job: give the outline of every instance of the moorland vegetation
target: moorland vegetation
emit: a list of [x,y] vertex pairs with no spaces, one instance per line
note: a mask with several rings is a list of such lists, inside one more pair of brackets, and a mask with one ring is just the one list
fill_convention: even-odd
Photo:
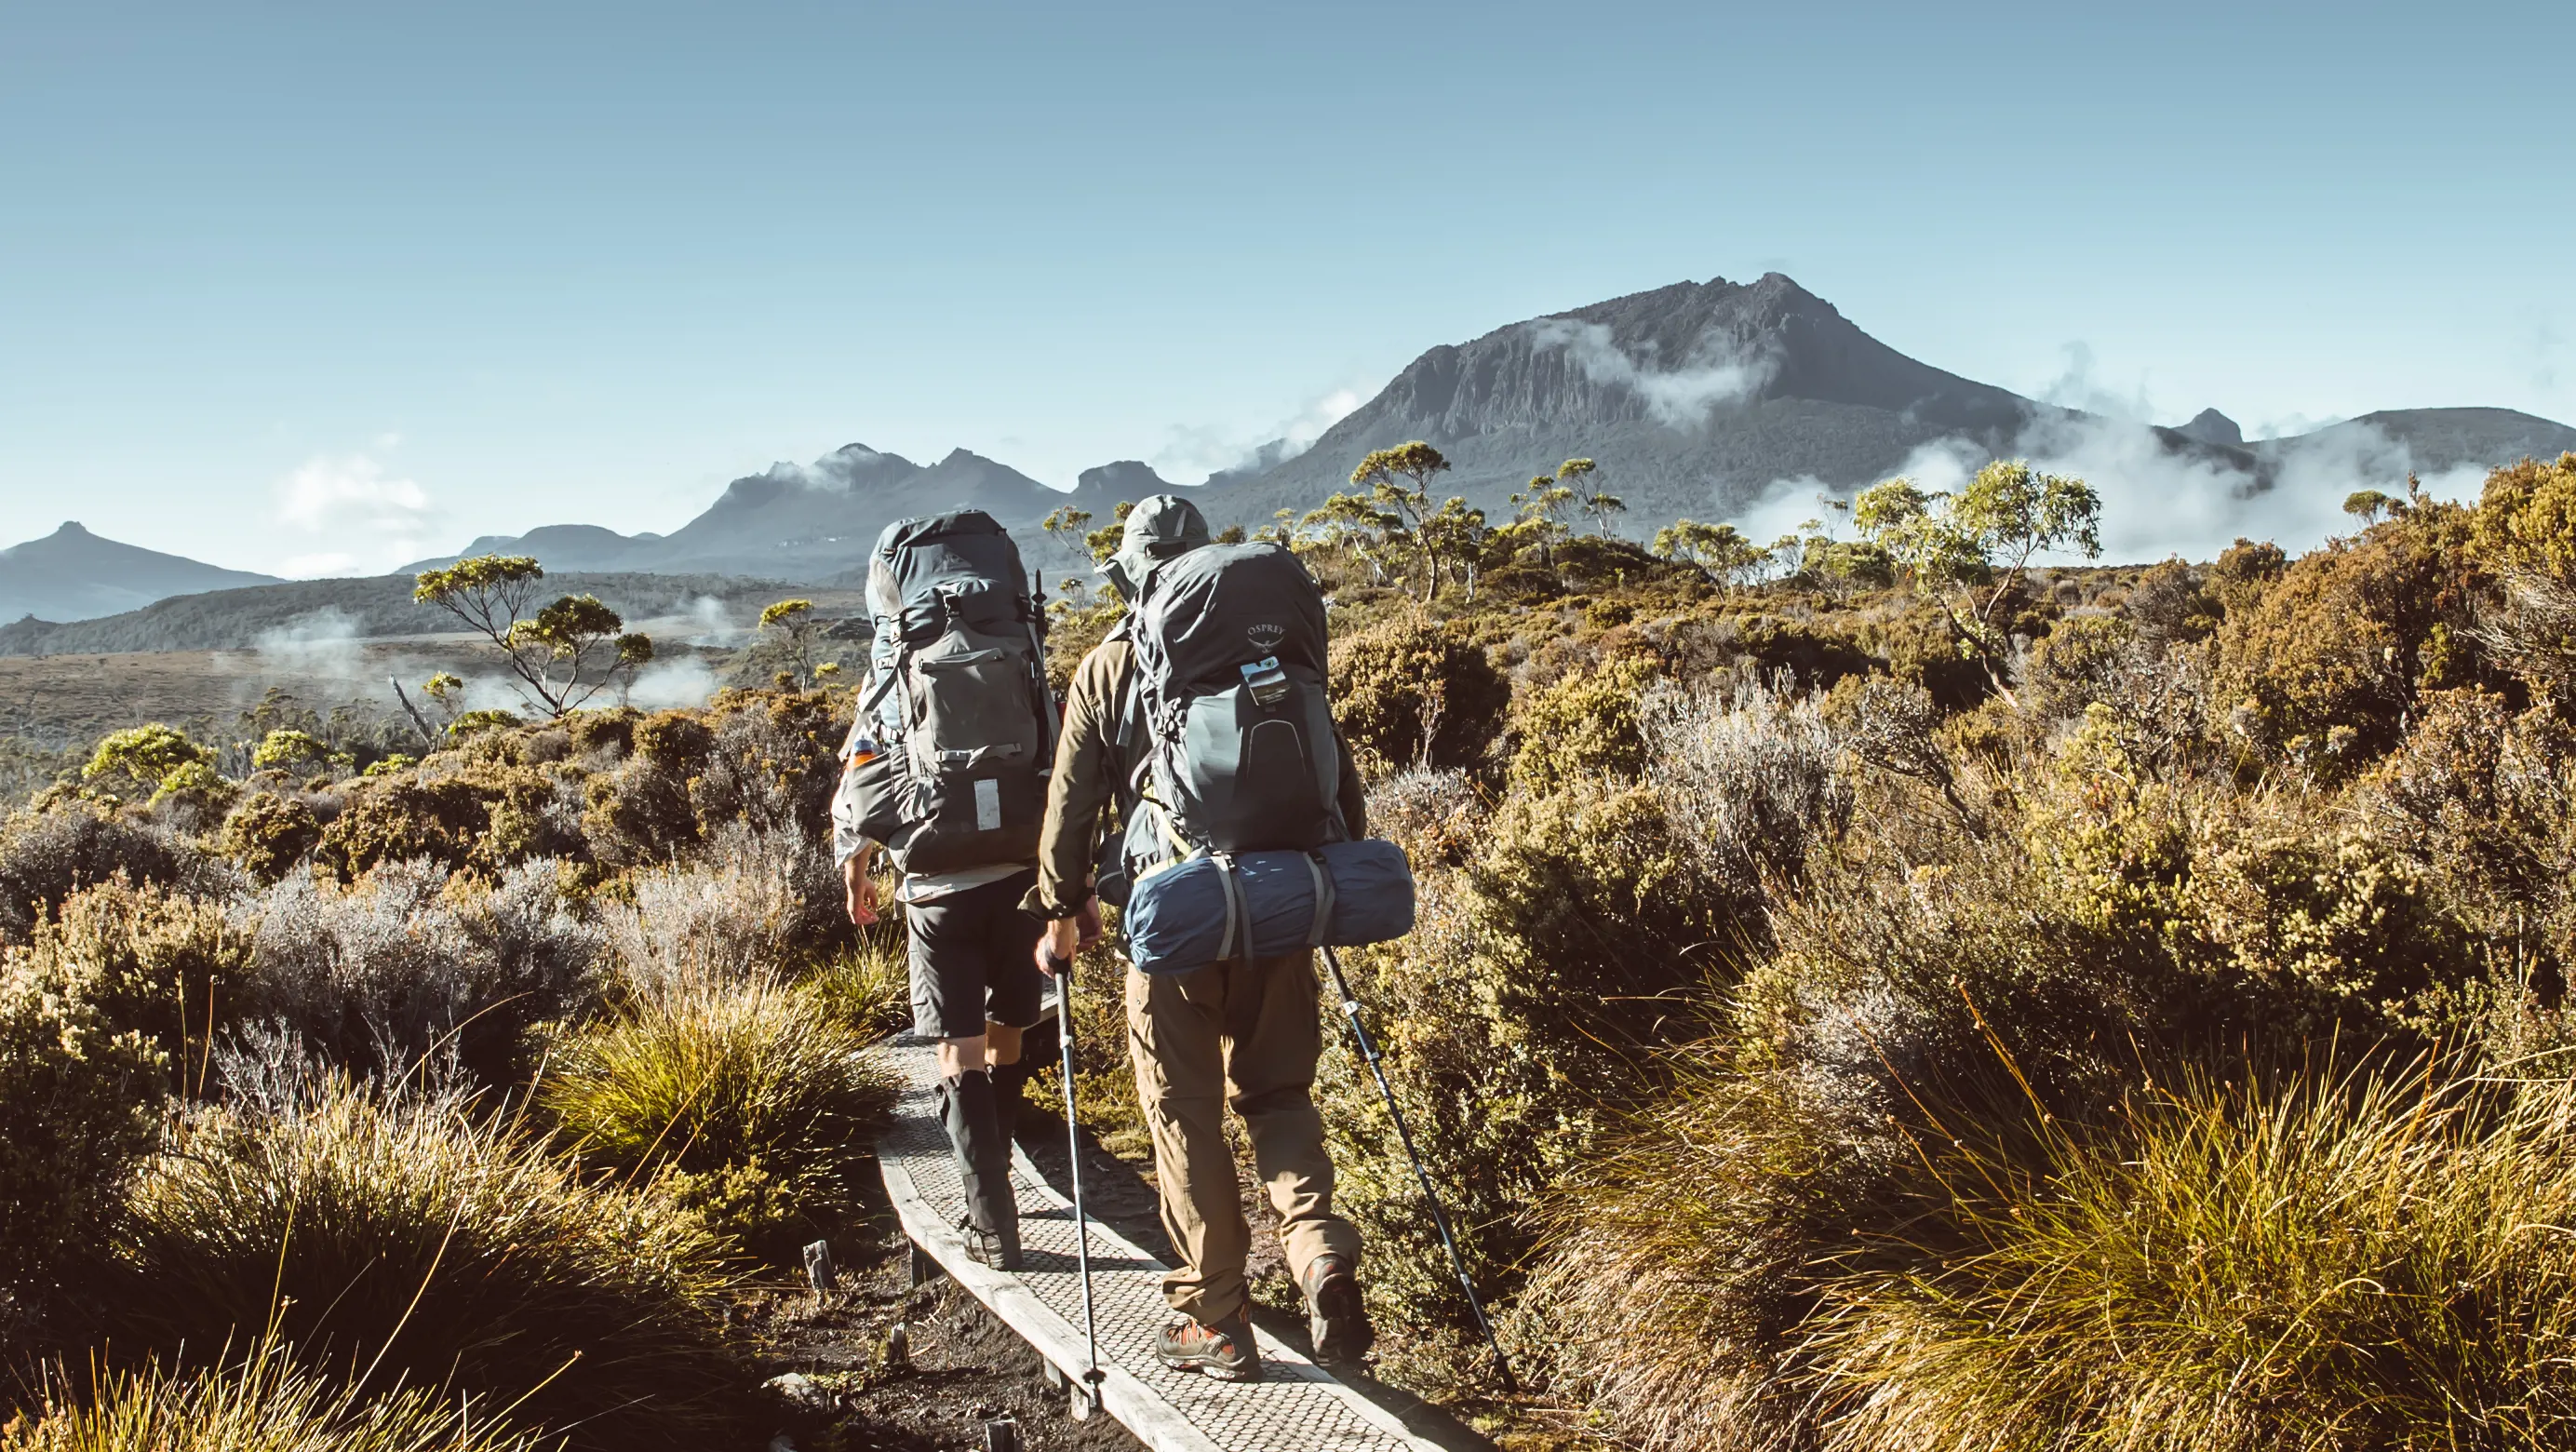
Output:
[[[2085,564],[2102,501],[2081,483],[2001,463],[1949,496],[1890,483],[1773,546],[1682,520],[1645,545],[1620,539],[1615,482],[1574,467],[1535,479],[1510,521],[1437,499],[1436,451],[1377,458],[1357,489],[1262,531],[1298,547],[1332,594],[1336,707],[1372,781],[1372,821],[1407,847],[1421,880],[1418,932],[1346,960],[1530,1396],[1501,1397],[1366,1071],[1336,1047],[1319,1088],[1384,1337],[1383,1370],[1525,1440],[1794,1449],[2511,1447],[2564,1444],[2576,1419],[2576,1034],[2565,1005],[2576,932],[2576,456],[2495,471],[2477,503],[2356,495],[2352,532],[2300,557],[2248,540],[2203,563]],[[738,1439],[744,1371],[730,1300],[852,1224],[887,1080],[857,1048],[900,1016],[900,945],[842,919],[823,824],[851,691],[811,659],[811,611],[781,611],[781,681],[686,710],[456,716],[415,759],[278,740],[265,761],[137,722],[0,830],[0,1312],[19,1415],[0,1447],[311,1445],[294,1428],[347,1428],[345,1446],[702,1446]],[[1112,1150],[1140,1148],[1117,1033],[1081,1035],[1083,1115]],[[1059,674],[1115,619],[1116,604],[1074,587],[1051,606]],[[1082,963],[1082,1011],[1109,1027],[1115,962]],[[118,1427],[284,1427],[257,1444]],[[1074,545],[1115,523],[1063,517],[1049,531]]]

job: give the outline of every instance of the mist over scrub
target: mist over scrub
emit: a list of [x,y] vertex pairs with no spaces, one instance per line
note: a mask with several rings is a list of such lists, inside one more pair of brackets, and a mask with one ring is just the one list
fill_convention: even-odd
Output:
[[[1814,1449],[2519,1447],[2568,1441],[2576,1411],[2570,1251],[2576,916],[2576,457],[2494,471],[2469,501],[2357,497],[2341,534],[2305,554],[2244,540],[2212,559],[2102,568],[1963,546],[1966,492],[2082,505],[2079,479],[1987,468],[1841,539],[1818,529],[1775,550],[1673,529],[1651,550],[1538,507],[1511,521],[1346,505],[1285,526],[1334,599],[1333,689],[1382,833],[1404,844],[1420,880],[1417,932],[1347,957],[1412,1127],[1530,1393],[1501,1397],[1367,1070],[1336,1044],[1317,1084],[1391,1379],[1491,1418],[1516,1444]],[[86,1446],[83,1419],[376,1417],[390,1426],[468,1408],[441,1436],[693,1447],[734,1435],[747,1372],[725,1308],[811,1238],[849,1234],[888,1083],[861,1046],[902,1017],[899,940],[843,917],[823,823],[853,691],[728,690],[703,708],[586,710],[540,725],[465,720],[417,757],[238,763],[175,732],[132,732],[0,826],[0,1322],[36,1446]],[[1083,1112],[1107,1145],[1137,1148],[1107,957],[1084,964]],[[1055,606],[1057,672],[1117,611],[1081,596]]]

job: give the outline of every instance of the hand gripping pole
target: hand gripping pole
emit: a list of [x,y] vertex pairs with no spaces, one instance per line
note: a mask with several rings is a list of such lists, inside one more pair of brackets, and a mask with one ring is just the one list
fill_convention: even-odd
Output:
[[1362,1022],[1360,1005],[1353,995],[1333,947],[1325,946],[1319,950],[1332,976],[1334,988],[1360,1051],[1383,1096],[1401,1144],[1422,1189],[1436,1229],[1477,1324],[1488,1343],[1505,1389],[1516,1396],[1521,1390],[1474,1287],[1437,1192],[1412,1141],[1408,1127],[1382,1065],[1382,1056]]

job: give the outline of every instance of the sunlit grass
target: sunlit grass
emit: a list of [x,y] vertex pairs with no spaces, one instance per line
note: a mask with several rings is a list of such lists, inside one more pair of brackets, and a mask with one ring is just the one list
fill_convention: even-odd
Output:
[[[1563,1258],[1537,1294],[1589,1297],[1584,1365],[1608,1404],[1660,1445],[1809,1446],[1855,1452],[2112,1448],[2141,1452],[2193,1449],[2496,1448],[2568,1445],[2576,1421],[2576,1085],[2358,1079],[2256,1088],[2202,1084],[2144,1094],[2108,1122],[2076,1133],[2039,1119],[1982,1123],[1932,1110],[1936,1128],[1911,1136],[1919,1162],[1894,1200],[1839,1201],[1833,1146],[1809,1141],[1744,1081],[1709,1080],[1579,1197]],[[1780,1275],[1751,1231],[1788,1225],[1788,1205],[1854,1227],[1815,1258]],[[1744,1354],[1762,1341],[1795,1349],[1764,1364]],[[1788,1319],[1766,1330],[1757,1312],[1768,1304]]]
[[704,1208],[718,1225],[773,1260],[793,1253],[792,1237],[845,1212],[853,1201],[852,1165],[892,1109],[893,1080],[868,1054],[861,1035],[807,992],[762,977],[740,982],[689,982],[627,1004],[616,1016],[564,1043],[538,1098],[571,1149],[589,1162],[641,1177],[666,1176],[669,1186]]
[[157,1365],[99,1373],[86,1395],[75,1395],[71,1377],[55,1376],[36,1409],[0,1430],[0,1448],[10,1452],[537,1452],[560,1445],[560,1439],[510,1429],[506,1422],[461,1399],[414,1387],[371,1398],[340,1377],[319,1374],[294,1364],[278,1342],[263,1339],[247,1357],[192,1372]]
[[486,1406],[518,1405],[527,1422],[570,1432],[577,1448],[696,1446],[715,1434],[737,1369],[723,1342],[724,1246],[693,1216],[662,1195],[583,1181],[529,1139],[455,1101],[414,1097],[388,1105],[369,1090],[334,1079],[279,1115],[204,1112],[138,1176],[116,1237],[110,1342],[122,1352],[205,1355],[272,1330],[320,1364],[347,1369],[365,1390],[440,1382]]

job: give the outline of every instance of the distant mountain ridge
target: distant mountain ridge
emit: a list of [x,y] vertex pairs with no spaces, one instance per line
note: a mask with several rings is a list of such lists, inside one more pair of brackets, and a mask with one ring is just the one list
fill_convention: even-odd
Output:
[[276,582],[277,577],[227,569],[98,537],[76,522],[65,522],[53,534],[0,550],[0,622],[32,616],[59,621],[119,614],[173,595]]
[[2297,479],[2389,487],[2411,470],[2433,473],[2576,449],[2576,429],[2503,408],[2387,410],[2291,438],[2252,441],[2216,408],[2174,428],[2105,419],[1945,372],[1883,345],[1790,278],[1774,272],[1749,283],[1686,281],[1512,324],[1463,343],[1432,346],[1302,452],[1277,442],[1198,486],[1176,486],[1134,460],[1087,470],[1069,494],[963,449],[928,467],[854,443],[810,465],[783,464],[733,482],[704,514],[665,540],[554,528],[474,545],[534,554],[555,567],[751,571],[796,579],[854,581],[876,532],[894,518],[949,508],[980,507],[1023,535],[1024,552],[1038,551],[1029,529],[1064,504],[1106,521],[1117,502],[1181,487],[1219,524],[1266,525],[1279,509],[1303,513],[1340,488],[1367,452],[1418,438],[1435,443],[1454,466],[1438,485],[1500,516],[1512,491],[1569,456],[1594,459],[1596,486],[1622,498],[1642,531],[1679,516],[1736,518],[1782,486],[1841,493],[1902,471],[1929,451],[2081,458],[2104,429],[2122,436],[2087,473],[2117,501],[2124,469],[2195,470],[2247,497],[2269,491],[2299,457],[2326,462]]
[[[1454,467],[1436,486],[1502,516],[1510,493],[1570,456],[1595,460],[1594,487],[1623,498],[1636,533],[1677,517],[1738,520],[1770,498],[1849,490],[1917,466],[2016,454],[2080,469],[2117,508],[2129,488],[2153,500],[2183,479],[2241,501],[2287,485],[2303,495],[2399,485],[2409,471],[2436,474],[2576,451],[2576,428],[2507,409],[2468,407],[2380,411],[2291,437],[2247,441],[2240,426],[2213,407],[2176,428],[2103,418],[1949,373],[1888,348],[1788,277],[1774,272],[1749,283],[1687,281],[1535,318],[1422,352],[1374,396],[1300,451],[1279,440],[1198,485],[1176,484],[1134,459],[1087,469],[1067,492],[962,448],[929,465],[853,442],[809,464],[781,463],[731,481],[707,510],[666,536],[571,523],[475,539],[462,554],[531,554],[553,571],[747,576],[828,586],[856,584],[875,536],[893,519],[966,507],[984,510],[1015,530],[1032,565],[1077,563],[1035,527],[1066,505],[1107,524],[1117,503],[1175,489],[1191,494],[1216,524],[1266,525],[1280,509],[1303,514],[1340,488],[1369,451],[1420,438],[1439,446]],[[271,580],[102,540],[69,524],[53,536],[0,552],[0,622],[29,614],[57,621],[103,617],[175,595]],[[415,562],[408,571],[453,562],[447,556]]]
[[[336,640],[380,639],[459,632],[463,627],[443,610],[414,602],[411,573],[381,576],[280,582],[171,597],[122,614],[67,622],[24,619],[0,627],[0,655],[107,654],[170,650],[307,649]],[[737,576],[660,573],[600,573],[548,570],[547,585],[558,593],[593,594],[624,616],[630,628],[661,618],[683,617],[691,634],[737,624],[793,588],[782,582]]]
[[[904,517],[967,508],[983,509],[1019,534],[1024,554],[1037,564],[1035,528],[1050,512],[1068,505],[1107,520],[1116,503],[1175,488],[1140,461],[1122,461],[1085,471],[1072,492],[1057,490],[991,459],[960,449],[928,466],[854,442],[808,465],[775,464],[765,472],[734,479],[706,511],[669,536],[623,535],[590,526],[547,526],[520,536],[479,538],[464,554],[531,554],[549,569],[686,571],[753,574],[816,582],[853,579],[864,570],[867,553],[885,524]],[[445,565],[457,556],[417,561],[412,570]]]

